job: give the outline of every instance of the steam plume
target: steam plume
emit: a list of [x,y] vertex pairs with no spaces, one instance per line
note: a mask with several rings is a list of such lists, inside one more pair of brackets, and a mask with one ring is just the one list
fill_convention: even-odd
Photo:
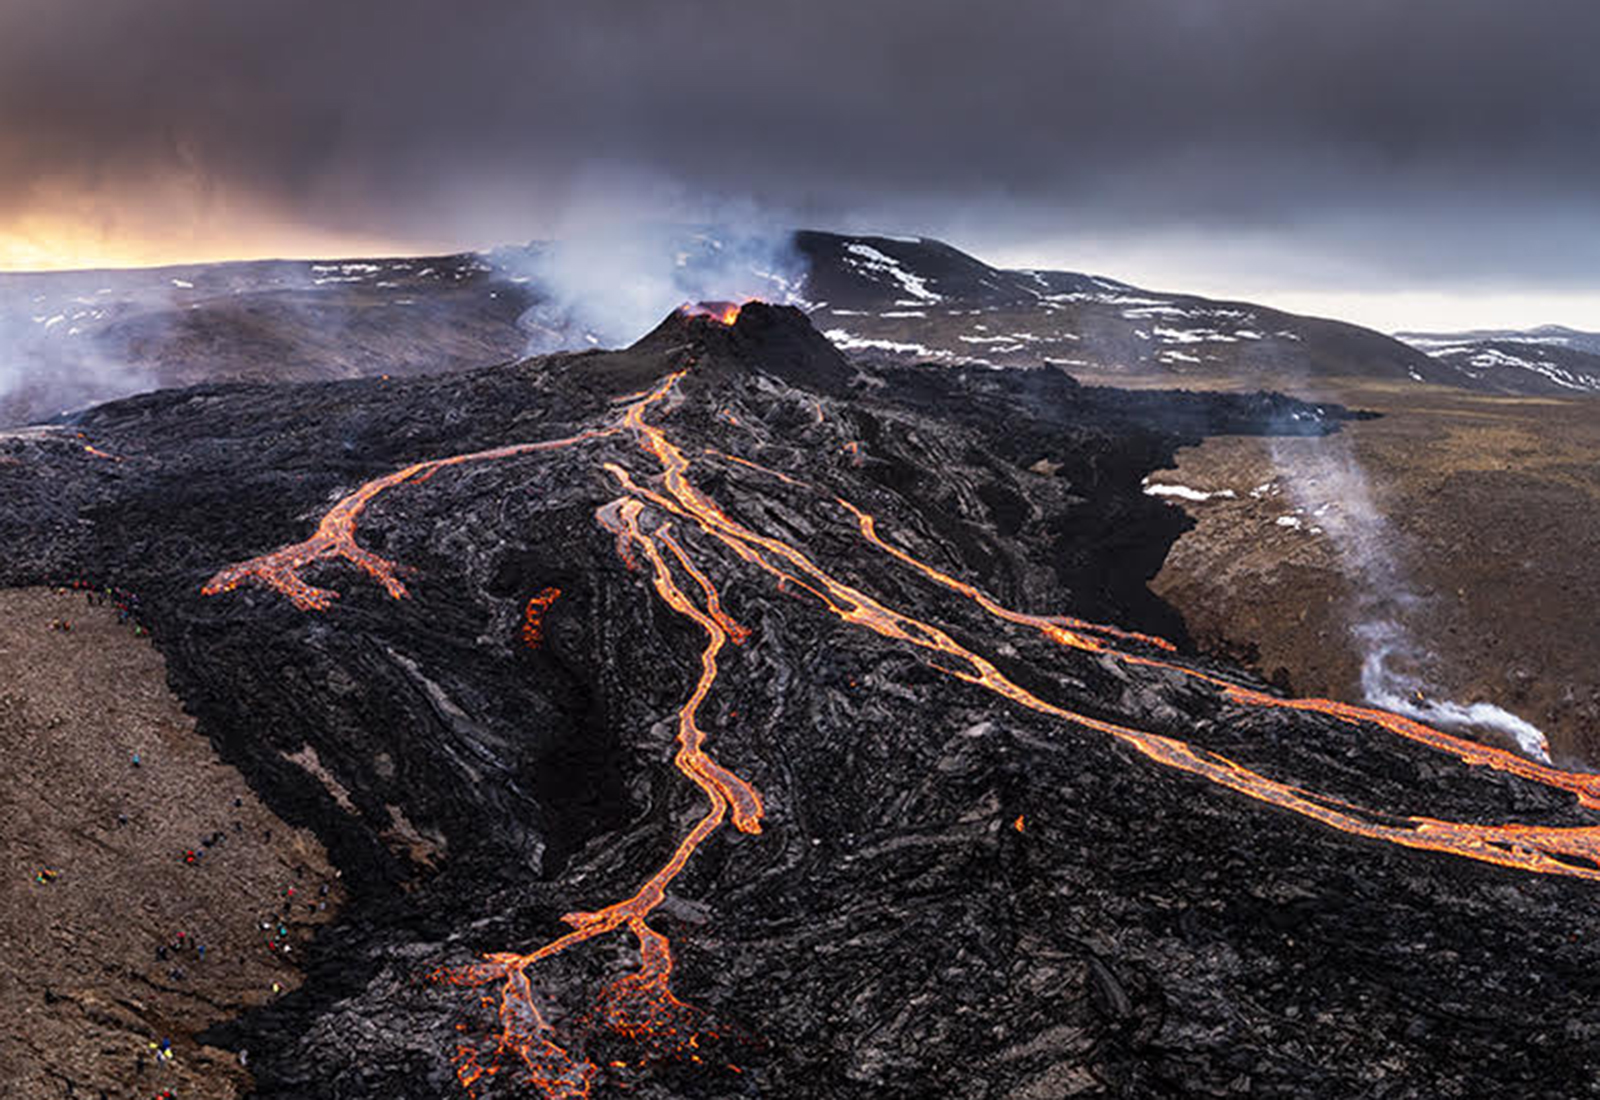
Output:
[[687,302],[706,300],[740,301],[756,298],[797,305],[806,267],[789,231],[726,228],[636,225],[584,233],[558,242],[540,243],[525,252],[495,256],[502,267],[528,280],[541,298],[524,313],[520,323],[528,335],[528,354],[591,346],[622,346],[650,330],[664,315]]
[[1289,455],[1283,442],[1274,441],[1273,458],[1292,496],[1330,538],[1355,595],[1351,633],[1362,656],[1361,689],[1370,704],[1439,727],[1495,730],[1512,738],[1524,754],[1549,763],[1548,740],[1537,726],[1487,701],[1465,704],[1433,698],[1422,670],[1429,655],[1415,640],[1405,624],[1425,602],[1408,584],[1397,552],[1400,538],[1374,501],[1368,480],[1346,439],[1336,436],[1318,440],[1315,448]]
[[149,381],[130,368],[108,357],[97,345],[95,333],[109,301],[86,294],[66,276],[9,276],[0,282],[0,424],[39,421],[75,409],[149,388]]

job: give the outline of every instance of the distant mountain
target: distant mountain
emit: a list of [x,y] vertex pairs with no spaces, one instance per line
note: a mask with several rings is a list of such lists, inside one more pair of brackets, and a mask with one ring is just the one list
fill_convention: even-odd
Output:
[[1512,342],[1532,345],[1560,347],[1600,354],[1600,333],[1582,331],[1564,326],[1551,324],[1528,329],[1476,329],[1457,332],[1428,332],[1412,331],[1395,333],[1395,337],[1420,348],[1472,342]]
[[1513,394],[1548,393],[1600,393],[1600,333],[1590,333],[1551,324],[1528,330],[1473,330],[1457,333],[1402,332],[1396,337],[1447,364],[1468,378],[1474,388]]
[[0,425],[32,422],[116,396],[208,381],[304,381],[441,372],[493,363],[520,355],[527,342],[517,323],[530,297],[510,273],[482,254],[319,262],[277,261],[200,265],[134,270],[0,274]]
[[[750,296],[802,306],[836,345],[854,357],[969,365],[1053,365],[1066,370],[1169,380],[1223,379],[1253,386],[1356,377],[1439,384],[1497,393],[1587,392],[1600,389],[1600,336],[1553,329],[1527,334],[1484,333],[1399,340],[1355,325],[1295,315],[1253,304],[1149,291],[1106,277],[1071,272],[999,269],[936,239],[798,232],[776,266],[735,236],[688,228],[644,235],[594,272],[546,242],[437,257],[233,263],[122,271],[0,274],[0,425],[36,422],[113,397],[209,381],[306,381],[440,373],[501,362],[535,352],[627,343],[673,303],[653,300],[708,287],[716,297]],[[631,282],[616,311],[599,307],[621,278]],[[641,306],[649,322],[628,328]],[[649,293],[633,294],[635,274]]]
[[851,352],[1000,366],[1044,364],[1167,377],[1234,375],[1248,382],[1318,377],[1377,377],[1452,385],[1472,384],[1459,370],[1388,336],[1350,324],[1299,316],[1247,303],[1148,291],[1109,278],[1069,272],[997,269],[934,239],[849,235],[804,231],[795,240],[811,267],[804,291],[815,322],[840,347]]

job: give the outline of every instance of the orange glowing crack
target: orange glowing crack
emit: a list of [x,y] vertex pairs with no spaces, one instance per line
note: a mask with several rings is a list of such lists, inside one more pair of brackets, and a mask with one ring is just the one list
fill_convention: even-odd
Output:
[[[627,900],[562,918],[573,930],[528,953],[494,953],[474,965],[437,971],[435,980],[468,987],[498,982],[500,1028],[491,1050],[464,1043],[455,1054],[458,1078],[469,1091],[509,1066],[551,1100],[588,1097],[599,1067],[555,1043],[526,970],[584,941],[625,928],[639,944],[640,967],[605,986],[588,1017],[615,1035],[644,1045],[652,1057],[683,1056],[700,1042],[699,1013],[671,994],[671,944],[646,921],[699,847],[729,818],[740,832],[758,834],[764,806],[754,787],[707,756],[697,714],[718,676],[718,657],[727,643],[742,643],[750,632],[729,615],[713,582],[672,530],[672,517],[686,521],[745,562],[772,576],[781,590],[807,593],[842,620],[927,652],[929,666],[1030,710],[1112,736],[1152,760],[1347,833],[1408,848],[1447,853],[1518,870],[1600,880],[1600,826],[1485,825],[1389,815],[1266,777],[1216,753],[1164,736],[1080,714],[1031,694],[937,626],[920,621],[831,576],[802,550],[776,537],[759,534],[732,518],[688,480],[689,459],[645,413],[675,398],[680,370],[631,398],[618,425],[561,440],[516,445],[420,463],[368,483],[338,502],[307,541],[223,570],[202,590],[210,596],[254,579],[278,591],[304,610],[325,610],[336,594],[309,586],[299,572],[318,560],[342,558],[363,569],[396,597],[406,595],[393,564],[362,549],[355,541],[355,527],[366,504],[388,488],[424,479],[444,466],[550,450],[627,431],[661,469],[647,486],[616,462],[603,463],[625,495],[596,510],[596,520],[616,536],[618,552],[630,567],[647,561],[658,597],[705,633],[697,683],[679,711],[675,766],[704,793],[709,806],[664,863]],[[1165,640],[1067,617],[1030,615],[1005,608],[982,591],[882,540],[872,516],[839,497],[834,499],[853,516],[862,538],[935,583],[968,599],[996,620],[1033,629],[1062,646],[1200,679],[1222,690],[1233,703],[1324,713],[1348,722],[1367,722],[1453,755],[1576,795],[1585,807],[1600,807],[1600,776],[1570,774],[1499,749],[1456,738],[1400,716],[1326,700],[1282,700],[1166,660],[1113,649],[1106,637],[1172,650]],[[560,592],[549,588],[530,600],[523,625],[526,632]],[[798,486],[802,483],[749,461],[711,452]],[[674,568],[699,590],[699,603],[674,578]],[[664,514],[652,527],[643,521],[647,505]]]
[[728,453],[706,448],[705,453],[716,458],[752,469],[794,486],[803,487],[803,483],[789,475],[747,459]]
[[544,638],[544,617],[549,608],[561,596],[561,589],[554,587],[546,587],[531,597],[525,607],[521,637],[525,646],[532,650],[538,650],[542,645]]

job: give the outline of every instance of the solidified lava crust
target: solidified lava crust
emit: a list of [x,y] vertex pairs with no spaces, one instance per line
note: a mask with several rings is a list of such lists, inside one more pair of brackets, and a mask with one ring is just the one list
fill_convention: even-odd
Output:
[[[83,439],[2,440],[4,579],[73,573],[140,591],[185,705],[281,817],[316,828],[352,887],[352,906],[314,948],[304,991],[214,1032],[212,1041],[249,1048],[261,1096],[580,1096],[1581,1095],[1600,1065],[1593,899],[1600,867],[1595,781],[1334,700],[1286,700],[1244,674],[1187,652],[1180,622],[1144,589],[1184,520],[1138,490],[1141,477],[1208,432],[1335,431],[1340,414],[1271,395],[1158,394],[1086,389],[1053,372],[885,369],[869,377],[844,363],[796,311],[755,305],[672,316],[631,350],[555,357],[438,379],[293,387],[214,387],[149,395],[93,410],[76,429],[120,463],[83,464]],[[350,795],[348,809],[280,760],[308,744]],[[428,860],[397,835],[433,837]]]

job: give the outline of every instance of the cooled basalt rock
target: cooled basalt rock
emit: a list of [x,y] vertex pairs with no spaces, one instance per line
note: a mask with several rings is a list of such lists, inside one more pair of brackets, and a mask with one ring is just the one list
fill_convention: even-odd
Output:
[[[673,951],[671,1026],[623,1028],[618,980],[648,972],[625,931],[597,937],[526,968],[552,1041],[594,1071],[580,1079],[594,1096],[1576,1096],[1591,1088],[1600,1055],[1595,883],[1356,836],[1157,759],[1123,739],[997,695],[952,654],[979,654],[1005,683],[1051,707],[1189,745],[1201,771],[1224,757],[1338,810],[1351,804],[1447,822],[1589,826],[1572,792],[1517,772],[1472,765],[1372,724],[1249,700],[1191,672],[1265,692],[1239,672],[1139,640],[1092,633],[1107,649],[1057,644],[1028,616],[1072,616],[1183,642],[1181,623],[1143,587],[1186,521],[1139,487],[1178,447],[1208,432],[1328,432],[1345,413],[1264,395],[1132,394],[1081,387],[1055,372],[857,370],[794,314],[755,303],[731,325],[677,314],[630,350],[554,357],[446,377],[282,387],[226,386],[156,393],[92,410],[70,429],[0,438],[0,577],[12,584],[77,574],[138,591],[178,692],[205,732],[281,817],[315,829],[350,885],[351,904],[315,945],[305,989],[211,1034],[212,1042],[247,1047],[262,1097],[436,1097],[457,1091],[458,1051],[497,1031],[499,995],[427,980],[491,952],[530,953],[650,880],[706,811],[706,795],[673,763],[681,711],[702,676],[708,630],[664,600],[647,543],[697,607],[708,608],[687,559],[749,639],[725,644],[698,719],[710,758],[761,794],[760,832],[721,827],[701,842],[647,920]],[[569,446],[428,469],[369,499],[354,529],[361,548],[396,564],[401,600],[342,559],[308,564],[300,578],[339,597],[310,612],[254,580],[202,596],[217,571],[307,538],[338,499],[409,464],[612,429]],[[685,480],[737,528],[804,554],[829,582],[764,549],[792,575],[783,583],[733,546],[756,546],[687,506],[641,424],[660,431],[688,464]],[[950,641],[942,654],[836,613],[839,584]],[[539,1095],[512,1063],[474,1086],[484,1095]],[[308,746],[348,795],[348,808],[286,756]],[[1009,620],[886,547],[1022,616]],[[877,545],[841,500],[876,518]]]

